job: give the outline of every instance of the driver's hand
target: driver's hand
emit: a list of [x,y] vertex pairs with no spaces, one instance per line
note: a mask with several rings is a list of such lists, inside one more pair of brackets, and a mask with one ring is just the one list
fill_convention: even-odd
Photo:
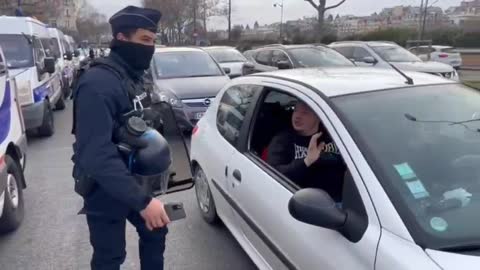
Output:
[[324,151],[325,145],[324,141],[319,144],[318,143],[318,139],[324,134],[320,132],[312,136],[311,140],[310,141],[308,149],[307,156],[304,160],[305,163],[308,168],[320,158],[321,154]]

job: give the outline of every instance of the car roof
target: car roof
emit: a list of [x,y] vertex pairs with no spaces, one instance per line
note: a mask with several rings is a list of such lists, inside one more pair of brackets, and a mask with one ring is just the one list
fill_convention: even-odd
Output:
[[226,46],[211,46],[207,47],[203,47],[201,48],[208,51],[209,50],[227,49],[235,49],[234,47]]
[[[406,79],[402,75],[395,71],[390,69],[381,69],[369,67],[336,67],[334,68],[323,68],[295,69],[255,74],[249,77],[267,77],[290,80],[302,84],[306,84],[315,88],[328,97],[332,97],[336,96],[381,90],[406,87],[412,87],[406,83]],[[413,72],[405,72],[408,76],[412,78],[415,84],[414,86],[451,83],[456,83],[456,82],[442,78],[443,77],[423,73]]]
[[155,49],[155,53],[170,52],[203,52],[205,51],[200,48],[194,47],[156,47]]
[[257,50],[264,49],[287,49],[306,48],[315,48],[316,46],[311,44],[307,44],[291,45],[287,45],[275,44],[273,45],[269,45],[258,47]]
[[330,44],[329,46],[344,45],[350,45],[354,44],[361,45],[382,46],[399,46],[399,45],[393,42],[387,41],[341,41],[339,42],[335,42]]

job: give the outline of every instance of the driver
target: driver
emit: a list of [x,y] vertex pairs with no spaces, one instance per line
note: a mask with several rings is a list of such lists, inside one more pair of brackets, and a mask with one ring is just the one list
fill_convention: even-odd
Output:
[[299,101],[296,105],[291,119],[293,129],[277,134],[272,140],[268,148],[268,153],[267,162],[283,174],[302,188],[317,188],[325,190],[336,202],[341,202],[343,183],[346,167],[338,149],[321,123],[320,119],[308,105]]

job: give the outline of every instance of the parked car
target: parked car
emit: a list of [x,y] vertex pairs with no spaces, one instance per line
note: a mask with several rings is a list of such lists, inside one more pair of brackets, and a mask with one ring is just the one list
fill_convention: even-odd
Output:
[[334,50],[324,46],[306,45],[271,45],[245,52],[247,59],[253,60],[254,65],[252,68],[250,73],[272,71],[282,69],[321,67],[350,67],[355,66],[353,63]]
[[27,130],[36,130],[38,135],[45,136],[50,136],[54,134],[54,122],[53,109],[65,109],[65,102],[61,82],[61,74],[56,68],[55,63],[55,59],[51,53],[51,38],[47,26],[41,22],[35,19],[27,17],[18,17],[0,16],[0,45],[5,53],[6,61],[8,67],[11,75],[15,76],[18,88],[18,98],[22,106],[22,110]]
[[[406,84],[404,76],[393,70],[357,67],[353,68],[329,68],[301,69],[258,74],[238,78],[227,85],[219,94],[193,131],[191,146],[191,159],[194,167],[196,195],[200,211],[206,221],[212,223],[221,219],[259,269],[395,269],[399,270],[434,269],[477,269],[480,262],[480,219],[474,218],[480,210],[480,185],[477,180],[479,176],[480,150],[479,92],[454,81],[423,73],[404,72],[414,81],[414,85]],[[291,129],[292,108],[299,102],[307,104],[319,118],[338,149],[346,167],[344,177],[326,180],[324,175],[318,175],[318,181],[342,181],[343,197],[335,202],[327,191],[303,187],[278,171],[268,163],[263,154],[276,134]],[[299,153],[296,146],[291,152]]]
[[450,79],[458,81],[459,79],[458,73],[450,66],[445,64],[431,61],[427,62],[424,62],[418,57],[402,47],[393,42],[373,41],[369,42],[357,41],[345,41],[343,42],[336,42],[329,45],[332,48],[336,50],[347,58],[352,60],[359,66],[371,66],[379,68],[391,68],[390,64],[394,65],[399,69],[405,71],[414,71],[423,72],[440,76]]
[[150,71],[157,92],[160,92],[161,99],[170,103],[174,109],[181,128],[186,131],[190,131],[196,123],[203,115],[206,110],[217,94],[230,79],[218,64],[208,53],[199,48],[165,47],[163,48],[156,48]]
[[5,56],[0,47],[0,234],[8,233],[17,229],[22,223],[24,216],[24,202],[23,191],[26,187],[24,172],[26,158],[27,142],[20,105],[16,96],[17,88],[17,84],[14,77],[9,73]]
[[455,51],[455,48],[448,46],[442,46],[434,45],[432,46],[420,46],[409,48],[409,51],[413,53],[418,56],[424,61],[434,61],[443,63],[452,66],[458,70],[462,66],[463,62],[460,52]]
[[231,79],[242,76],[244,71],[244,65],[249,62],[246,57],[239,52],[239,51],[232,47],[224,46],[211,46],[213,47],[208,47],[202,48],[206,51],[216,60],[223,69],[229,70],[228,74]]
[[62,76],[62,86],[63,92],[65,97],[69,97],[71,93],[71,85],[73,81],[74,72],[73,69],[73,52],[70,47],[71,46],[66,46],[66,39],[62,31],[55,28],[49,28],[49,32],[51,37],[51,48],[53,53],[56,60],[57,68]]

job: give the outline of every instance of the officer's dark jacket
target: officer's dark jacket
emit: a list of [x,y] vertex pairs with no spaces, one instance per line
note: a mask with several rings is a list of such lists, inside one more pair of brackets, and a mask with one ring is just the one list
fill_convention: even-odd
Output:
[[[129,171],[114,142],[113,134],[121,115],[132,110],[131,101],[122,81],[110,70],[97,66],[93,66],[79,79],[75,103],[75,135],[76,141],[73,146],[74,150],[73,160],[75,164],[74,173],[78,170],[94,179],[98,186],[91,194],[86,197],[84,210],[89,214],[106,215],[116,217],[126,216],[130,210],[141,211],[146,207],[150,200],[150,196],[143,191]],[[141,81],[143,73],[132,70],[115,52],[111,52],[108,59],[123,68],[137,84]]]

